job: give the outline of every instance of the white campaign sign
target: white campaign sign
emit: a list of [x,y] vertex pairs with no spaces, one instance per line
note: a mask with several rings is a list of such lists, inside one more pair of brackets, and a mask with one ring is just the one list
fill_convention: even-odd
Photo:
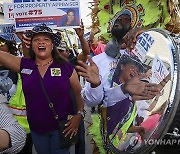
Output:
[[79,27],[80,23],[80,4],[79,0],[60,0],[62,1],[49,0],[30,2],[21,2],[21,0],[15,0],[14,3],[8,3],[4,4],[5,14],[5,21],[9,23],[11,23],[15,22],[15,26],[17,31],[20,31],[30,29],[39,24],[44,23],[48,26],[60,28],[68,27],[72,28],[77,27]]
[[14,7],[13,3],[3,3],[4,17],[6,23],[10,23],[15,24],[14,11]]
[[139,37],[138,35],[138,39],[135,47],[132,51],[141,61],[143,61],[146,55],[149,51],[154,43],[154,38],[147,32],[142,33]]
[[159,84],[169,73],[169,72],[165,66],[162,60],[156,55],[153,61],[152,70],[152,74],[151,81],[152,83],[156,83]]

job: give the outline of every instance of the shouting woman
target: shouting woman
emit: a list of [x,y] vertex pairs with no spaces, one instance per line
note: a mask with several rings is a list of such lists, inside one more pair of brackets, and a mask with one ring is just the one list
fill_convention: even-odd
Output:
[[[56,47],[60,44],[60,39],[58,35],[53,33],[52,29],[51,29],[44,24],[35,27],[30,31],[26,32],[26,36],[31,38],[30,57],[32,58],[17,57],[5,52],[1,51],[0,54],[0,63],[16,72],[18,72],[21,74],[22,82],[22,86],[25,98],[27,110],[27,116],[30,127],[32,137],[35,147],[36,151],[40,154],[45,154],[54,153],[52,154],[66,153],[68,154],[70,147],[64,148],[63,149],[59,147],[61,141],[59,138],[58,124],[49,105],[49,102],[46,96],[47,94],[51,101],[57,114],[59,120],[67,120],[68,115],[73,115],[71,119],[66,123],[66,127],[64,131],[65,136],[69,135],[72,137],[77,133],[83,110],[84,106],[82,99],[80,95],[81,88],[76,71],[75,71],[74,67],[58,55]],[[71,87],[75,93],[78,111],[77,113],[74,112],[72,100],[69,94]],[[43,91],[43,84],[45,86]],[[47,92],[45,94],[44,89]]]

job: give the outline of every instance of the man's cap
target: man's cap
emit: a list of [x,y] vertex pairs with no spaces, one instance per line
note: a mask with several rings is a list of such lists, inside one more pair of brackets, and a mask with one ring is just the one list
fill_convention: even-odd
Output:
[[129,8],[128,10],[128,6],[126,9],[126,7],[120,11],[117,12],[109,21],[109,25],[107,31],[110,32],[111,32],[114,25],[119,17],[123,15],[128,15],[130,17],[131,23],[131,28],[134,28],[135,27],[135,23],[137,23],[133,21],[138,19],[135,19],[134,15],[133,14]]

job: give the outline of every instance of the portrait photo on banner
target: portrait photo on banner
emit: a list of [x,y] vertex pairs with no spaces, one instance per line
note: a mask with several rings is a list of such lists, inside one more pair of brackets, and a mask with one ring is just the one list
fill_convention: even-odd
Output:
[[67,13],[64,15],[63,15],[58,24],[58,27],[73,26],[79,26],[80,22],[80,19],[79,8],[61,8],[61,10],[62,10]]

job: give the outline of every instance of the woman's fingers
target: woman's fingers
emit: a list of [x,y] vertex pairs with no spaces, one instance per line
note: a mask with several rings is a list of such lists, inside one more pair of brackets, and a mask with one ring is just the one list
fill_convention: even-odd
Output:
[[78,130],[79,129],[75,129],[71,132],[70,139],[77,134]]
[[76,128],[72,128],[70,129],[65,133],[65,137],[70,136],[70,139],[77,134],[78,129]]
[[73,127],[72,123],[70,123],[70,124],[63,132],[65,135],[66,138],[69,134],[70,135],[71,139],[73,135],[77,134],[78,128]]
[[71,139],[74,135],[76,135],[77,134],[80,121],[81,118],[78,113],[78,116],[75,115],[71,117],[71,119],[66,123],[68,124],[66,129],[64,130],[65,136],[66,138],[66,136],[70,136]]

